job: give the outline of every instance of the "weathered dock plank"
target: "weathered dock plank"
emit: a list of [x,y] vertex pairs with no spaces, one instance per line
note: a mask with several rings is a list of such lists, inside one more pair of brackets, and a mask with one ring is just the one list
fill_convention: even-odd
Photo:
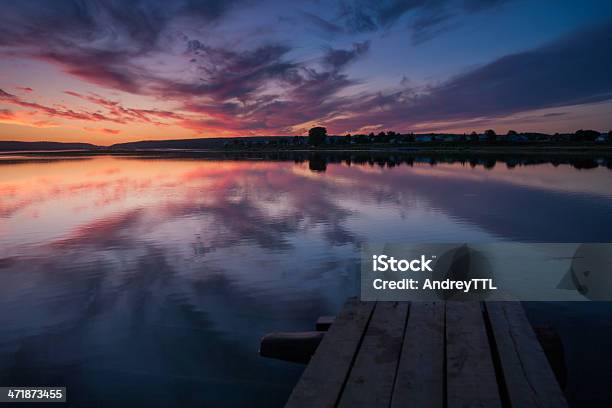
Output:
[[411,407],[441,408],[502,407],[567,408],[567,403],[545,354],[519,302],[415,302],[411,304],[399,302],[362,302],[352,298],[334,320],[289,399],[286,407],[337,407],[341,408],[378,407],[390,408]]
[[376,307],[369,325],[367,329],[360,349],[337,407],[344,408],[373,407],[389,407],[397,366],[401,350],[408,311],[408,304],[404,302],[379,302]]
[[444,404],[444,374],[445,322],[445,302],[415,302],[411,305],[394,388],[391,405],[392,408],[414,407],[425,408],[442,408]]
[[526,316],[524,311],[519,302],[486,302],[485,306],[487,310],[499,358],[508,397],[512,407],[528,408],[533,407],[546,408],[567,407],[567,403],[540,344]]
[[486,408],[501,407],[501,401],[489,344],[480,303],[470,302],[448,301],[446,305],[446,348],[447,370],[447,406],[451,408],[486,407]]
[[373,311],[375,304],[371,302],[361,302],[356,299],[349,299],[323,339],[305,370],[299,382],[291,394],[285,407],[291,408],[334,407],[339,399],[349,372]]

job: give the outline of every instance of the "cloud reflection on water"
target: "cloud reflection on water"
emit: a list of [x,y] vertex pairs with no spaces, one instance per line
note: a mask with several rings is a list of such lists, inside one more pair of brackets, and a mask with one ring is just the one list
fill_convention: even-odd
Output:
[[[481,241],[505,239],[554,241],[567,239],[610,240],[611,234],[603,226],[612,224],[612,188],[608,186],[609,170],[601,168],[580,172],[568,166],[558,166],[552,174],[546,166],[510,168],[497,166],[491,171],[458,163],[433,166],[420,162],[396,167],[326,163],[325,172],[311,171],[307,162],[95,157],[85,162],[70,161],[28,162],[3,166],[0,185],[0,251],[0,383],[58,382],[72,384],[78,401],[91,403],[94,397],[108,403],[117,402],[97,389],[99,382],[120,390],[124,385],[143,392],[154,384],[161,400],[171,405],[181,401],[181,390],[196,395],[197,402],[212,404],[231,388],[239,403],[256,398],[269,405],[282,402],[299,374],[299,368],[259,359],[256,353],[259,336],[272,330],[308,330],[318,315],[334,313],[347,296],[358,293],[358,244],[364,241]],[[572,191],[556,188],[551,178],[591,186]]]

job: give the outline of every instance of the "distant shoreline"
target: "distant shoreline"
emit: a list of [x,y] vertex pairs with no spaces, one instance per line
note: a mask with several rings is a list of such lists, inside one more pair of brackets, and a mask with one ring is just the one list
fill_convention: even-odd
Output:
[[350,146],[328,146],[320,147],[288,146],[283,147],[273,146],[263,146],[247,148],[239,147],[191,149],[147,148],[125,149],[95,148],[91,149],[9,150],[0,150],[0,155],[116,155],[169,154],[197,154],[234,153],[239,154],[258,153],[355,153],[434,154],[477,154],[481,155],[492,154],[547,155],[579,155],[612,157],[612,144],[539,144],[517,145],[501,144],[497,145],[485,144],[466,145],[462,144],[451,145],[447,143],[427,143],[408,146],[403,145],[397,146],[372,145]]

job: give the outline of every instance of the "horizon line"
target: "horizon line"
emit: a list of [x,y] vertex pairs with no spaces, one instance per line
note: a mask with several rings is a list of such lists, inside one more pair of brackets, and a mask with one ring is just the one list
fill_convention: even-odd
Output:
[[[300,137],[307,138],[309,135],[240,135],[236,136],[208,136],[188,138],[166,139],[140,139],[104,145],[81,141],[34,140],[22,140],[10,139],[6,140],[0,139],[0,143],[48,143],[71,144],[84,144],[99,147],[109,147],[126,144],[148,142],[165,142],[180,141],[203,140],[221,140],[244,139],[271,138],[287,138]],[[330,134],[326,137],[344,137],[348,135],[355,136],[363,135],[368,136],[372,135],[377,136],[381,133],[393,132],[397,136],[408,135],[466,135],[474,134],[483,135],[487,131],[477,132],[476,131],[459,133],[453,132],[422,132],[424,133],[410,132],[380,131],[376,132],[372,132],[366,133],[358,133]],[[570,131],[549,133],[545,132],[529,131],[515,132],[519,135],[533,134],[554,136],[555,135],[570,135],[575,134],[579,131],[594,131],[604,135],[612,133],[612,129],[606,132],[592,129],[579,129],[572,132]],[[511,133],[509,132],[496,134],[499,136],[507,136]]]

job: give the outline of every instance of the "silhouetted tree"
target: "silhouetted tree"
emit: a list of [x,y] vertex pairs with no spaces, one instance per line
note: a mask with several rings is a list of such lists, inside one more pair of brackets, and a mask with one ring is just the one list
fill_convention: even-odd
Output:
[[514,130],[509,130],[507,134],[507,136],[516,136],[518,133]]
[[319,146],[324,143],[327,137],[327,129],[324,127],[314,127],[309,130],[308,139],[308,143],[313,146]]
[[595,141],[595,139],[599,136],[599,132],[592,130],[585,130],[581,129],[575,132],[575,140],[580,141]]
[[488,141],[492,142],[496,142],[497,140],[497,135],[494,130],[490,129],[489,129],[485,131],[485,135],[486,135]]
[[478,140],[478,135],[474,130],[470,135],[470,141],[473,142],[477,142]]

